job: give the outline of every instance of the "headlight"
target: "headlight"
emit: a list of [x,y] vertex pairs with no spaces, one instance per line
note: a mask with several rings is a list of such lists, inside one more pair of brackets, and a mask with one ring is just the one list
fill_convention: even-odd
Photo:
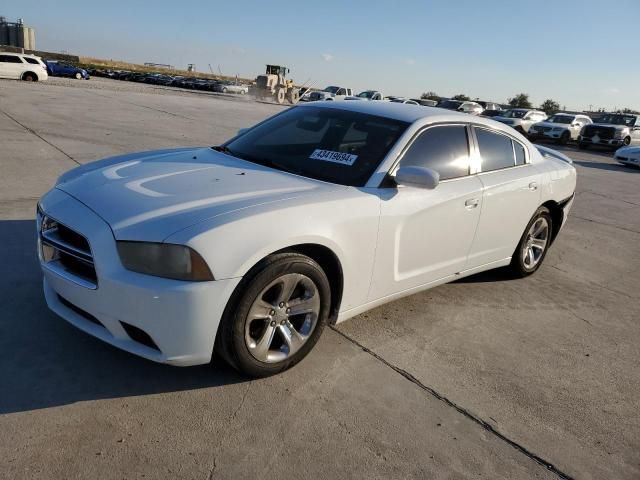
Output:
[[206,281],[215,280],[207,264],[197,252],[186,246],[173,244],[126,241],[117,241],[117,248],[122,263],[126,269],[136,272],[149,275],[172,279],[188,281]]
[[624,130],[616,130],[614,134],[614,138],[619,139],[623,138],[626,134],[626,131]]

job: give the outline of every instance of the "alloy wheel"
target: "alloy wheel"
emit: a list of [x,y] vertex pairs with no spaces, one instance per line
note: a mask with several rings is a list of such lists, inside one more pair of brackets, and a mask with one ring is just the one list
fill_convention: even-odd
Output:
[[526,240],[523,245],[522,250],[522,258],[524,266],[529,270],[531,270],[535,268],[541,260],[548,245],[549,239],[549,223],[546,217],[541,216],[532,224],[527,234]]
[[280,276],[264,288],[257,297],[249,310],[245,323],[245,343],[250,353],[256,360],[267,363],[274,363],[282,361],[290,357],[300,350],[307,341],[316,327],[320,312],[320,297],[317,286],[309,277],[298,273],[291,273]]

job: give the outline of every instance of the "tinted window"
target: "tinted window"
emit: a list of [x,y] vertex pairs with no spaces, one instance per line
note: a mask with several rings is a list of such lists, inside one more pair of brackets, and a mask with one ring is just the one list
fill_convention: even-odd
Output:
[[467,134],[465,126],[443,126],[426,129],[411,145],[402,158],[400,166],[418,166],[431,168],[439,173],[441,181],[464,176],[469,174],[469,154]]
[[407,123],[391,119],[333,108],[295,107],[270,119],[226,144],[228,154],[245,160],[305,176],[343,185],[363,186],[407,127]]
[[24,61],[25,59],[27,63],[31,64],[40,65],[38,61],[36,59],[28,57],[24,57]]
[[525,150],[523,146],[518,142],[512,140],[514,148],[515,154],[516,165],[524,165],[526,161]]
[[508,136],[494,133],[483,129],[475,129],[478,142],[479,148],[482,159],[482,171],[491,171],[514,166],[514,152],[511,139]]
[[12,55],[0,55],[0,62],[11,63],[23,63],[19,57]]

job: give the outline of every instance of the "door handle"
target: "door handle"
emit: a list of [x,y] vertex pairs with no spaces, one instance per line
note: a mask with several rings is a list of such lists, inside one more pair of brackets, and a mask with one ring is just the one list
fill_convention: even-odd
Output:
[[475,199],[469,199],[465,201],[465,207],[468,209],[476,208],[478,206],[479,202],[479,200],[474,198]]
[[529,182],[528,188],[532,191],[536,191],[538,187],[538,184],[535,182],[531,182],[530,184]]

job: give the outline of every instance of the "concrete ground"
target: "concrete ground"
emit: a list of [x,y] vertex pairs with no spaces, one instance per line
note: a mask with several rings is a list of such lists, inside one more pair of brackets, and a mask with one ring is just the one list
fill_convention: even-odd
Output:
[[526,479],[531,478],[638,479],[640,472],[640,172],[613,164],[610,152],[564,150],[574,159],[579,175],[577,196],[570,219],[539,272],[526,280],[509,280],[499,272],[483,274],[394,302],[327,330],[311,355],[293,370],[265,380],[248,381],[223,364],[183,369],[154,364],[117,350],[81,333],[48,311],[44,303],[36,255],[33,218],[36,201],[63,171],[82,163],[119,153],[177,146],[215,144],[281,108],[244,99],[192,94],[98,79],[73,82],[54,79],[45,85],[0,80],[0,306],[0,477],[13,479],[86,478],[333,478]]

